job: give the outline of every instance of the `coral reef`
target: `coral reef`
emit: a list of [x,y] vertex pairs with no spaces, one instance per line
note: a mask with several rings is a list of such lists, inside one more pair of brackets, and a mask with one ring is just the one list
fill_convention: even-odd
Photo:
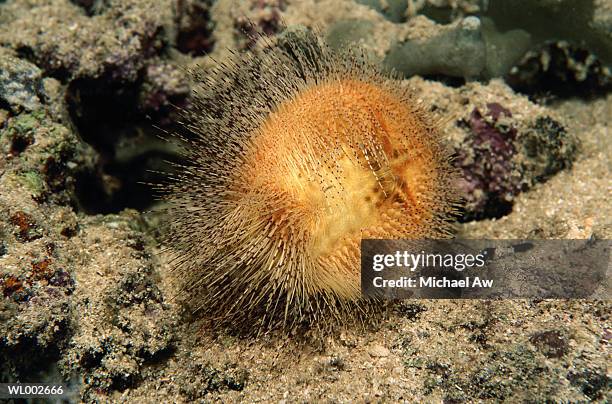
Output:
[[566,130],[563,118],[545,107],[534,104],[525,97],[514,94],[510,88],[499,80],[492,80],[487,86],[473,82],[456,89],[415,77],[408,81],[425,101],[443,120],[447,115],[454,119],[448,121],[445,129],[455,150],[455,165],[463,171],[461,187],[465,201],[465,220],[500,217],[510,213],[515,198],[521,193],[528,190],[536,184],[547,180],[552,175],[565,168],[569,168],[577,155],[579,143],[577,137]]
[[[0,236],[3,253],[0,259],[0,288],[2,292],[0,332],[0,355],[3,363],[12,367],[12,373],[25,377],[33,371],[40,371],[29,358],[36,356],[52,361],[58,359],[59,349],[65,347],[75,326],[70,300],[75,288],[75,267],[72,255],[63,248],[79,229],[76,214],[68,207],[63,205],[68,202],[74,173],[77,166],[74,162],[83,157],[76,153],[75,142],[70,132],[60,126],[52,127],[39,115],[23,115],[9,119],[8,126],[0,132],[3,155],[7,155],[18,136],[28,136],[28,142],[18,155],[8,158],[0,168]],[[55,168],[51,177],[43,173],[52,164]],[[51,187],[58,194],[51,194]]]
[[0,47],[0,100],[13,109],[23,109],[31,111],[41,108],[40,95],[43,90],[42,79],[42,72],[37,66],[33,64],[18,58],[6,49]]
[[[136,212],[126,212],[119,216],[108,216],[102,219],[90,221],[73,241],[73,248],[86,251],[84,262],[80,262],[76,278],[79,287],[71,301],[79,325],[71,339],[60,364],[66,373],[77,373],[81,375],[83,386],[82,396],[86,399],[93,399],[99,395],[116,390],[122,391],[138,382],[147,368],[172,352],[176,325],[176,314],[169,309],[155,280],[153,262],[142,235],[134,225],[139,220]],[[104,239],[113,240],[114,250],[108,250]]]
[[[134,385],[148,366],[155,363],[172,351],[176,318],[175,311],[170,311],[155,281],[152,259],[140,228],[134,225],[140,220],[137,213],[127,211],[116,217],[110,216],[87,219],[77,217],[69,208],[53,205],[40,205],[21,187],[21,194],[3,195],[0,199],[0,232],[5,250],[0,269],[0,288],[2,292],[0,332],[0,356],[3,364],[8,365],[9,380],[40,381],[41,362],[29,360],[34,356],[56,365],[65,376],[78,375],[82,399],[86,400]],[[6,174],[2,176],[2,186],[15,188]],[[116,250],[108,250],[112,244]]]
[[397,305],[380,326],[370,329],[345,329],[309,345],[298,334],[287,338],[271,334],[247,341],[200,325],[177,303],[165,246],[159,242],[164,219],[148,212],[153,202],[152,190],[142,182],[158,182],[154,170],[168,171],[164,160],[177,161],[176,145],[158,139],[156,127],[173,133],[177,116],[172,106],[189,106],[192,84],[184,70],[192,64],[201,64],[205,78],[212,59],[225,61],[231,47],[255,54],[268,51],[252,41],[254,31],[264,31],[272,42],[292,35],[297,24],[320,32],[336,50],[361,45],[369,59],[406,76],[400,85],[413,87],[418,101],[439,119],[465,180],[461,185],[467,205],[457,235],[469,238],[612,238],[612,207],[609,194],[612,100],[610,89],[612,6],[609,0],[411,0],[161,0],[0,0],[0,380],[63,383],[73,392],[72,402],[187,402],[195,400],[232,402],[353,401],[357,395],[367,401],[606,401],[611,393],[607,351],[611,338],[609,297],[603,284],[600,300],[560,301],[404,301]]
[[78,139],[73,132],[61,124],[52,121],[45,111],[41,109],[31,113],[23,113],[7,120],[5,127],[0,131],[0,149],[7,158],[2,168],[3,172],[2,180],[16,182],[24,186],[27,193],[31,198],[39,203],[47,202],[65,205],[77,201],[73,199],[76,183],[76,178],[80,173],[93,170],[96,162],[96,157],[92,149]]
[[[4,6],[4,12],[12,15],[11,21],[2,25],[0,29],[0,43],[13,49],[43,69],[48,75],[65,80],[83,77],[96,78],[107,76],[113,80],[134,81],[145,64],[146,59],[157,53],[164,45],[162,39],[163,25],[170,9],[169,2],[153,2],[134,0],[105,2],[100,14],[87,16],[80,7],[69,2],[56,0],[34,3],[29,7],[25,7],[19,2],[10,2]],[[69,26],[65,26],[64,21],[72,21]]]
[[[81,201],[87,211],[119,211],[118,204],[141,207],[151,202],[151,195],[132,199],[132,195],[145,195],[147,190],[138,182],[151,179],[150,169],[157,169],[169,152],[159,148],[148,154],[135,154],[131,162],[117,161],[115,144],[128,139],[155,140],[148,116],[159,126],[170,125],[175,118],[172,105],[186,105],[189,86],[180,68],[181,60],[169,61],[166,52],[171,44],[185,52],[199,54],[210,49],[212,41],[208,31],[201,33],[202,38],[193,40],[200,44],[185,45],[191,29],[204,23],[210,28],[206,2],[182,2],[174,9],[169,2],[132,1],[76,2],[48,0],[37,2],[9,2],[3,6],[2,18],[6,20],[0,27],[0,40],[4,65],[0,67],[0,107],[4,101],[11,112],[39,108],[41,100],[47,104],[54,119],[75,129],[80,137],[101,153],[94,173],[84,175],[82,183],[90,183]],[[124,167],[139,165],[140,169],[127,171]],[[69,27],[64,23],[68,17],[72,22]],[[142,159],[150,163],[141,166]],[[78,192],[85,189],[77,184]],[[193,11],[189,18],[184,15]]]
[[[590,76],[590,81],[609,83],[610,69],[612,65],[612,23],[608,15],[605,1],[586,1],[578,3],[570,1],[525,1],[521,0],[477,2],[355,0],[381,13],[385,19],[396,24],[387,25],[374,18],[332,21],[329,28],[332,46],[341,47],[354,42],[372,42],[374,36],[382,37],[376,41],[384,50],[384,65],[409,77],[413,75],[440,75],[470,79],[487,79],[507,75],[515,65],[526,62],[523,58],[534,58],[526,55],[528,51],[537,55],[543,52],[543,58],[555,59],[553,43],[564,54],[570,72],[575,70],[577,81],[584,81],[586,75]],[[530,93],[533,80],[533,67],[524,74],[515,74],[510,83],[516,88]],[[565,79],[561,77],[550,85],[552,91],[563,91]],[[543,71],[547,72],[547,63],[543,61]],[[380,30],[375,27],[383,25],[387,28]]]
[[[513,30],[503,33],[497,31],[493,22],[487,18],[482,21],[472,15],[457,22],[444,26],[440,29],[430,29],[432,36],[424,37],[397,43],[391,46],[384,61],[385,65],[402,73],[407,77],[418,74],[423,75],[445,75],[468,79],[498,77],[504,75],[530,47],[530,37],[527,32],[520,30]],[[435,24],[421,15],[422,24]]]

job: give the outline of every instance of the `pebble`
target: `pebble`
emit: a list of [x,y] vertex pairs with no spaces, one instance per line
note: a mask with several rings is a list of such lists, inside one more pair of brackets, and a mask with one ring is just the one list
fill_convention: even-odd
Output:
[[389,356],[390,352],[388,349],[381,345],[374,345],[369,349],[369,354],[373,357],[385,357]]

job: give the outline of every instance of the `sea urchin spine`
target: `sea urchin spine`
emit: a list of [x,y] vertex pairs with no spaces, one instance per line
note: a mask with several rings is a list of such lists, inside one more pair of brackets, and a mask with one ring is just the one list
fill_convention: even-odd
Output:
[[225,323],[266,326],[308,323],[318,318],[345,319],[368,306],[360,296],[360,239],[365,238],[424,238],[447,237],[455,198],[453,169],[435,123],[416,105],[413,95],[397,81],[383,76],[360,55],[335,55],[312,34],[292,32],[257,56],[237,55],[205,79],[202,72],[194,72],[195,90],[193,107],[183,114],[193,137],[185,139],[184,162],[165,188],[170,226],[167,239],[172,251],[174,268],[194,310]]

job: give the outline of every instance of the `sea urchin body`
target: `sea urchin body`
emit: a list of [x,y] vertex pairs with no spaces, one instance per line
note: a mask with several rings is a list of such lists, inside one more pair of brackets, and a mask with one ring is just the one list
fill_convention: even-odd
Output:
[[360,296],[360,241],[364,238],[424,238],[445,237],[448,233],[448,218],[454,203],[453,171],[435,124],[416,104],[409,90],[380,74],[361,57],[334,54],[310,35],[298,40],[294,36],[263,52],[263,56],[242,56],[222,65],[211,78],[204,79],[201,72],[193,75],[198,83],[193,107],[184,113],[193,136],[184,147],[185,162],[168,186],[168,212],[172,223],[167,239],[172,248],[173,262],[193,309],[223,322],[266,325],[308,323],[321,317],[340,319],[367,306]]

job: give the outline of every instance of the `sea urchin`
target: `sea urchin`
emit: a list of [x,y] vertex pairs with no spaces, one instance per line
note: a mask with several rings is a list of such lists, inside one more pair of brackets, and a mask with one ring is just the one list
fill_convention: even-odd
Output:
[[342,320],[367,311],[368,305],[360,295],[360,240],[364,238],[424,238],[447,237],[455,199],[454,176],[448,153],[431,118],[418,105],[408,89],[377,71],[361,54],[335,54],[310,32],[290,31],[258,55],[238,54],[212,72],[197,71],[193,74],[195,85],[193,106],[184,112],[185,125],[193,135],[184,137],[184,161],[167,184],[160,187],[166,194],[169,229],[166,242],[171,246],[172,265],[193,310],[217,321],[242,327],[309,324],[320,318]]

